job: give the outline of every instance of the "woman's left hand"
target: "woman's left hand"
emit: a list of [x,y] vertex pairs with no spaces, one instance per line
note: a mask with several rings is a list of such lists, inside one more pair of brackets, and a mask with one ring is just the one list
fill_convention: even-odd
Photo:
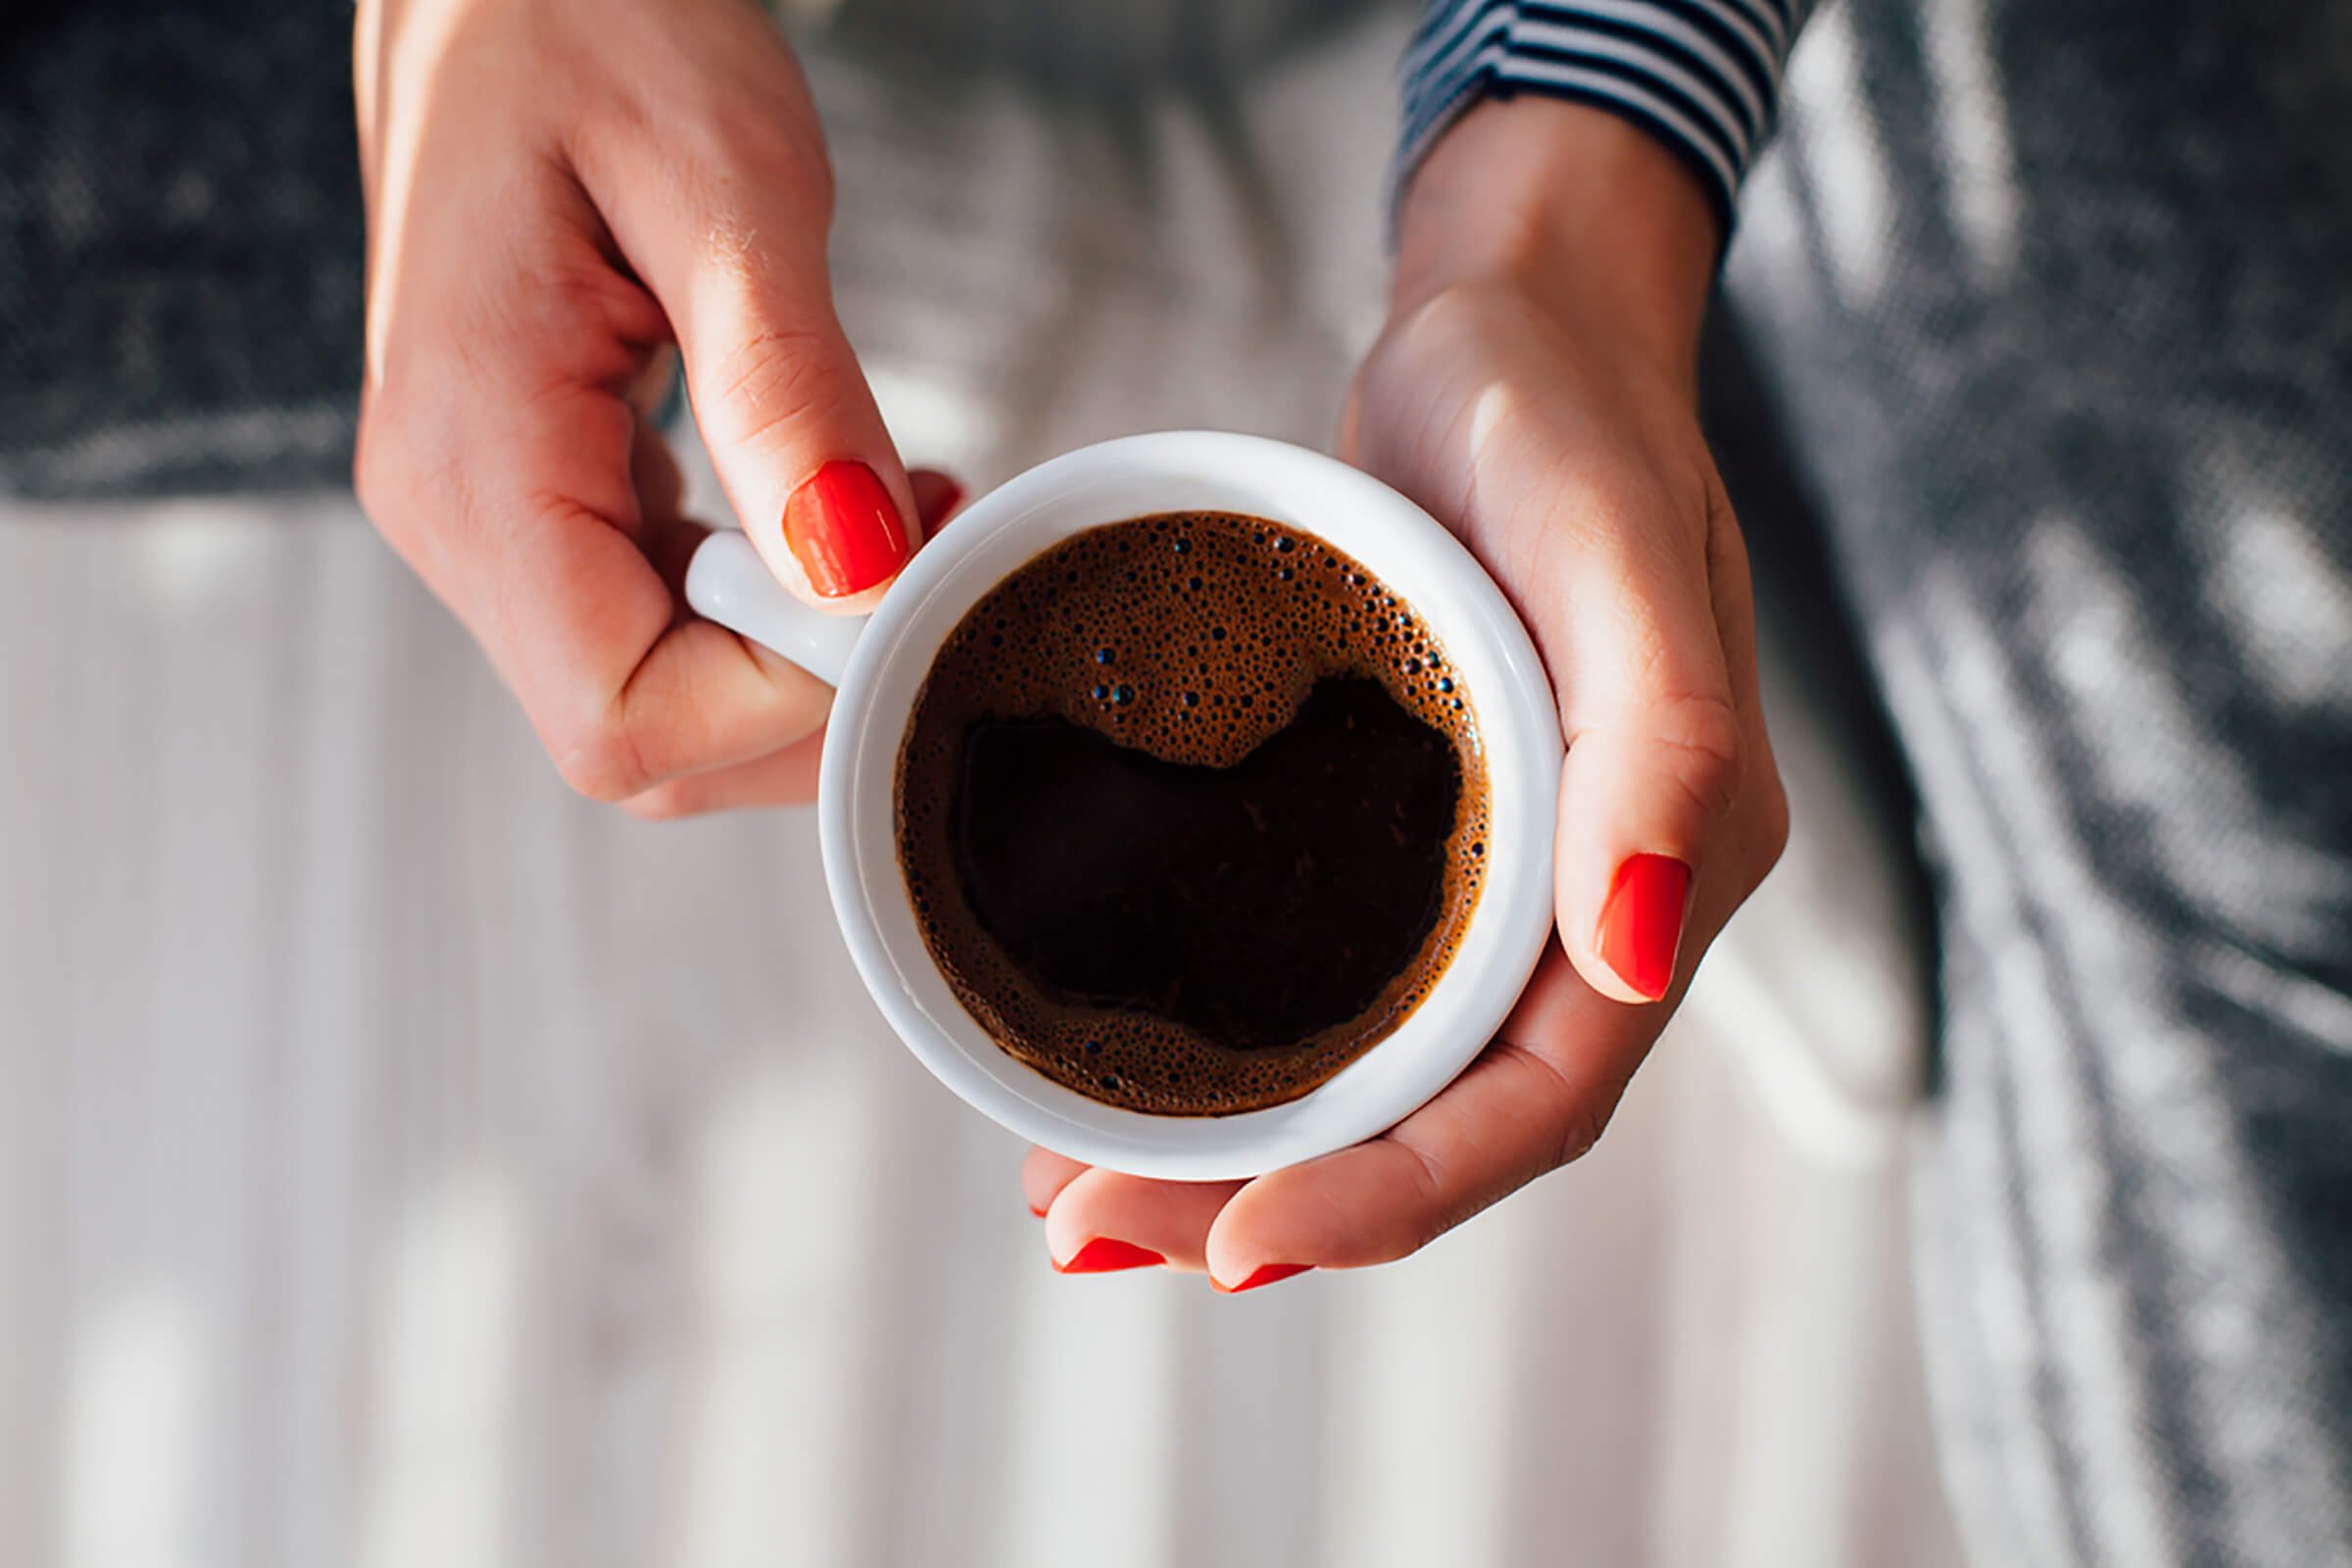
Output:
[[1694,349],[1719,239],[1693,178],[1642,133],[1599,112],[1539,99],[1478,107],[1431,153],[1407,193],[1391,322],[1357,374],[1342,450],[1456,529],[1513,600],[1553,675],[1568,746],[1555,839],[1556,939],[1497,1039],[1442,1094],[1378,1139],[1245,1183],[1183,1184],[1143,1180],[1033,1151],[1023,1180],[1057,1268],[1080,1273],[1164,1261],[1235,1291],[1317,1267],[1358,1267],[1400,1257],[1593,1145],[1710,941],[1772,866],[1787,836],[1787,809],[1760,716],[1745,550],[1694,417]]

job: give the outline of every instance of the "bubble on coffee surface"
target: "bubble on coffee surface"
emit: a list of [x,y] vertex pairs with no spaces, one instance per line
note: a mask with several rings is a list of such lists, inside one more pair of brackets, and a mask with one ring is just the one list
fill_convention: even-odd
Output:
[[[1475,718],[1444,649],[1405,599],[1358,563],[1311,536],[1263,519],[1208,512],[1149,516],[1094,528],[1041,554],[981,599],[944,643],[913,710],[900,760],[897,797],[901,861],[927,945],[964,1007],[1015,1057],[1093,1100],[1166,1114],[1228,1114],[1283,1102],[1311,1090],[1400,1025],[1440,977],[1469,920],[1484,876],[1489,800]],[[1391,703],[1450,744],[1460,779],[1434,915],[1419,950],[1361,1012],[1297,1040],[1243,1049],[1153,1010],[1096,1003],[1056,992],[1012,957],[981,924],[959,880],[950,818],[974,728],[994,721],[1056,719],[1166,763],[1233,769],[1291,725],[1320,684],[1350,678],[1377,683]]]

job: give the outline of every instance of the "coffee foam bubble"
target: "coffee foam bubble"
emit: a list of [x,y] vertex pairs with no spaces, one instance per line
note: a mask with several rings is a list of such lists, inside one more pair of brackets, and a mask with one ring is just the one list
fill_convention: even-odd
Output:
[[[901,861],[928,948],[965,1007],[1006,1051],[1043,1073],[1100,1102],[1164,1114],[1230,1114],[1301,1096],[1399,1026],[1450,960],[1483,884],[1489,805],[1474,710],[1443,648],[1405,599],[1350,558],[1307,534],[1262,519],[1213,512],[1151,515],[1087,531],[1039,555],[979,601],[946,641],[914,708],[900,759],[897,800]],[[1343,674],[1375,678],[1400,707],[1452,743],[1463,776],[1438,917],[1419,953],[1368,1010],[1285,1049],[1235,1050],[1164,1017],[1050,995],[980,928],[961,894],[949,822],[966,734],[982,720],[1057,717],[1170,762],[1230,768],[1290,723],[1318,681]]]

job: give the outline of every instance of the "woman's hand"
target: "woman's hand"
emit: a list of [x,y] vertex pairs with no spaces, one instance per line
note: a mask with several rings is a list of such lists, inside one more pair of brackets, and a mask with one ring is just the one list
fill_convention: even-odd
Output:
[[1372,1142],[1241,1185],[1148,1182],[1033,1152],[1024,1182],[1057,1265],[1082,1271],[1163,1258],[1234,1290],[1312,1267],[1349,1267],[1396,1259],[1592,1146],[1711,940],[1775,862],[1787,835],[1786,807],[1760,714],[1744,548],[1694,417],[1694,351],[1719,237],[1696,182],[1644,135],[1604,114],[1539,99],[1479,107],[1431,153],[1406,198],[1392,319],[1358,374],[1343,437],[1344,453],[1454,526],[1514,601],[1553,674],[1568,749],[1554,844],[1557,939],[1495,1043],[1444,1094]]
[[832,186],[818,123],[790,51],[766,16],[740,0],[361,0],[354,69],[370,232],[367,380],[355,479],[380,531],[476,636],[572,787],[651,816],[805,797],[830,694],[816,679],[681,608],[677,583],[700,531],[680,515],[680,473],[646,413],[665,392],[677,353],[719,476],[752,540],[779,580],[812,602],[850,612],[867,609],[953,497],[945,480],[909,481],[834,315],[824,258]]

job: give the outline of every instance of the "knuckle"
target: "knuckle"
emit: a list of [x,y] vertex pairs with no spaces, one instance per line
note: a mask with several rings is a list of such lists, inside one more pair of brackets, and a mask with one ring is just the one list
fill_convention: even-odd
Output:
[[[518,325],[528,341],[545,353],[562,349],[580,355],[592,371],[609,368],[601,360],[615,353],[609,338],[632,340],[649,335],[655,326],[654,310],[642,288],[587,244],[565,235],[535,260],[529,287],[512,295],[513,307],[525,318]],[[598,330],[581,333],[582,324]]]
[[574,113],[570,136],[589,146],[598,164],[653,163],[669,182],[700,198],[724,198],[731,188],[790,191],[797,207],[829,214],[833,183],[820,123],[786,48],[769,27],[743,32],[731,57],[712,68],[688,72],[641,71],[619,78],[592,64],[580,73],[594,82],[594,112]]
[[395,537],[414,518],[454,515],[464,511],[472,491],[465,463],[461,416],[436,410],[403,390],[407,381],[396,359],[383,386],[368,393],[356,435],[352,473],[355,494],[367,515],[388,536]]
[[796,207],[819,227],[829,221],[836,200],[835,176],[821,137],[793,100],[766,93],[753,93],[735,107],[713,113],[705,123],[706,148],[713,165],[760,188],[791,190]]
[[1399,1226],[1384,1227],[1374,1232],[1353,1263],[1368,1265],[1393,1263],[1420,1251],[1465,1217],[1454,1212],[1447,1197],[1445,1170],[1436,1156],[1420,1144],[1403,1137],[1393,1138],[1404,1162],[1404,1174],[1410,1190],[1410,1200],[1399,1207],[1407,1222]]
[[457,466],[446,456],[435,456],[435,442],[391,401],[372,397],[359,426],[352,464],[353,493],[366,516],[394,551],[439,592],[449,589],[450,523],[464,514],[468,497]]
[[561,777],[576,794],[601,803],[624,803],[647,792],[653,786],[638,746],[625,727],[607,717],[564,728],[550,743],[549,752]]
[[713,379],[717,406],[728,426],[728,437],[741,444],[757,447],[774,442],[788,431],[839,405],[844,395],[834,365],[834,344],[826,333],[812,328],[773,327],[760,329],[727,355]]
[[1739,802],[1745,779],[1745,737],[1737,710],[1727,698],[1711,695],[1692,695],[1672,699],[1653,708],[1649,729],[1649,742],[1667,757],[1667,775],[1697,811],[1710,818],[1728,815]]
[[1506,1040],[1497,1047],[1520,1059],[1534,1080],[1529,1102],[1540,1125],[1548,1128],[1551,1136],[1543,1149],[1540,1165],[1526,1174],[1530,1180],[1578,1160],[1596,1144],[1612,1116],[1617,1097],[1581,1090],[1559,1065],[1542,1054]]
[[1572,1102],[1559,1118],[1557,1140],[1550,1153],[1549,1169],[1559,1169],[1584,1157],[1598,1144],[1613,1116],[1615,1102],[1611,1100],[1597,1102]]

